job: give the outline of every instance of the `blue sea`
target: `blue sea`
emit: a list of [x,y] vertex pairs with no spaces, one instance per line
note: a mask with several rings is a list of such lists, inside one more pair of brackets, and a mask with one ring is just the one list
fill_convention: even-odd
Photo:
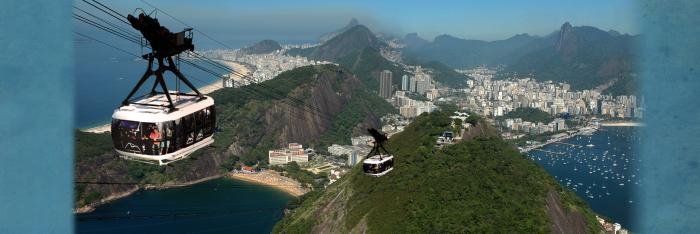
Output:
[[601,127],[600,130],[589,136],[581,135],[568,139],[562,142],[573,145],[557,144],[550,144],[540,149],[564,154],[551,153],[534,150],[528,153],[529,157],[535,161],[559,181],[561,185],[567,187],[585,200],[594,211],[621,224],[625,228],[633,231],[638,230],[639,224],[635,223],[635,213],[636,200],[633,195],[643,184],[639,177],[639,158],[635,150],[640,141],[639,127]]
[[281,191],[272,188],[226,178],[221,178],[185,187],[156,190],[141,190],[125,198],[97,207],[95,211],[89,213],[76,215],[76,233],[235,233],[269,233],[277,222],[283,217],[283,210],[285,206],[293,197]]

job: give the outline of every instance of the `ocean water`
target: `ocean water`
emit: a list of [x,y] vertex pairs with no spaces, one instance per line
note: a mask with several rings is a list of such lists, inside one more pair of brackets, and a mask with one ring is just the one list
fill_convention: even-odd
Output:
[[277,222],[283,217],[283,210],[286,205],[293,197],[281,191],[272,188],[226,178],[221,178],[189,186],[160,190],[141,190],[125,198],[97,207],[95,211],[89,213],[76,215],[76,233],[269,233]]
[[573,145],[557,144],[550,144],[540,149],[551,152],[533,151],[529,152],[528,156],[535,161],[558,180],[560,184],[572,190],[579,196],[585,200],[594,211],[621,224],[626,228],[632,231],[638,230],[639,224],[635,223],[635,206],[636,198],[632,195],[644,185],[639,176],[639,158],[635,150],[640,141],[639,127],[601,127],[600,130],[589,136],[581,135],[568,139],[562,142]]

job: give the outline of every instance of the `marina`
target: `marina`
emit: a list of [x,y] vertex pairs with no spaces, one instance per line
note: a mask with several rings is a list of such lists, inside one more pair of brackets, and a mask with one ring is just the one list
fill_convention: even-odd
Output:
[[635,200],[631,195],[641,187],[643,182],[639,177],[639,170],[637,166],[640,161],[636,154],[634,147],[641,141],[637,127],[610,127],[602,126],[600,131],[590,134],[581,134],[570,137],[557,144],[544,144],[540,147],[528,150],[527,155],[551,174],[562,185],[573,191],[587,202],[596,212],[613,220],[634,231],[638,225],[634,223],[633,217]]

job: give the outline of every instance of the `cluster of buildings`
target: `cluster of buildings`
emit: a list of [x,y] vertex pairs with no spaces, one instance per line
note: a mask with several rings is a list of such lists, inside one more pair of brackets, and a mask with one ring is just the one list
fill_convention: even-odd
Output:
[[274,150],[269,150],[268,155],[269,165],[283,165],[293,161],[299,163],[305,163],[309,161],[309,154],[308,150],[305,150],[301,144],[295,143],[289,143],[287,148],[278,149]]
[[596,90],[571,91],[568,83],[555,83],[551,81],[539,82],[529,78],[504,80],[492,80],[495,71],[482,67],[473,69],[457,71],[474,78],[467,81],[468,88],[461,90],[467,94],[466,98],[458,102],[458,106],[468,108],[483,116],[490,116],[494,117],[501,116],[519,107],[527,107],[536,108],[554,115],[560,114],[581,115],[599,115],[607,117],[632,118],[641,118],[644,110],[639,107],[636,96],[617,96],[605,95]]
[[[213,50],[202,52],[206,57],[219,59],[228,61],[232,61],[248,65],[254,68],[249,80],[237,80],[235,85],[240,86],[248,85],[252,82],[259,83],[273,78],[285,71],[291,70],[295,68],[311,65],[330,64],[332,62],[308,60],[306,57],[296,56],[288,56],[283,53],[287,50],[283,49],[267,54],[248,54],[240,52],[240,50]],[[227,86],[225,81],[224,82],[224,87],[233,87],[234,83],[229,77],[224,77],[224,80],[228,80],[232,86]]]
[[435,89],[435,85],[431,76],[422,69],[421,66],[414,66],[414,75],[410,76],[406,75],[402,76],[401,90],[419,94],[420,95],[426,95],[427,98],[432,100],[438,96],[430,96]]
[[626,234],[630,233],[629,230],[623,228],[621,224],[608,222],[596,215],[596,220],[600,223],[604,230],[604,233],[609,234]]
[[392,103],[394,106],[399,108],[399,112],[403,117],[408,118],[415,118],[423,113],[430,112],[437,110],[437,106],[433,102],[429,101],[423,101],[415,100],[406,95],[409,93],[406,91],[397,91],[395,96],[393,98]]
[[351,167],[361,162],[365,155],[367,155],[371,149],[371,146],[373,139],[371,136],[359,136],[351,138],[352,145],[343,145],[333,144],[329,146],[327,150],[329,154],[336,156],[347,155],[348,157],[346,165]]
[[555,119],[549,123],[543,123],[539,122],[537,123],[526,121],[524,121],[520,118],[515,118],[513,119],[509,118],[501,121],[501,125],[507,129],[511,131],[528,133],[533,135],[566,130],[568,129],[564,119],[560,118]]
[[[407,66],[408,70],[413,70],[413,76],[404,75],[402,77],[400,90],[393,92],[394,88],[392,84],[393,75],[391,71],[385,70],[380,73],[379,82],[379,96],[390,101],[395,107],[399,108],[401,115],[407,118],[413,118],[427,112],[432,112],[438,108],[431,102],[439,97],[439,93],[430,75],[424,71],[420,66]],[[417,100],[410,95],[426,96],[427,101]]]

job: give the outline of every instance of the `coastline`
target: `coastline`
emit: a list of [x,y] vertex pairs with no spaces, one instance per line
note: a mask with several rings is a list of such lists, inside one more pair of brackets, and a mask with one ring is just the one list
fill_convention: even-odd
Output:
[[207,181],[223,177],[226,174],[220,174],[199,179],[183,183],[179,183],[167,182],[162,185],[147,185],[143,187],[137,185],[137,186],[125,192],[111,195],[97,202],[80,207],[74,209],[74,214],[78,214],[87,213],[94,211],[96,207],[100,206],[131,195],[141,189],[147,190],[154,189],[165,189],[188,186]]
[[[244,65],[236,62],[225,60],[215,59],[211,59],[221,63],[227,66],[233,70],[237,71],[246,75],[250,75],[250,70]],[[223,83],[221,80],[217,80],[217,81],[199,88],[198,87],[199,91],[203,94],[208,94],[223,88]],[[101,125],[96,126],[82,129],[79,131],[94,133],[103,133],[111,131],[111,123],[106,123]],[[240,82],[241,77],[232,73],[230,75],[238,82]]]
[[645,126],[645,124],[641,122],[634,122],[624,121],[622,122],[600,122],[600,126],[615,127],[641,127]]
[[293,196],[297,197],[301,196],[310,191],[309,189],[303,188],[301,184],[293,179],[279,175],[280,174],[276,172],[271,170],[267,170],[256,173],[240,173],[232,172],[228,174],[228,177],[234,179],[253,183],[271,187],[280,190]]
[[546,142],[526,147],[519,150],[522,153],[526,153],[532,150],[538,149],[550,144],[557,142],[558,142],[580,135],[588,135],[592,134],[598,130],[597,128],[585,127],[580,127],[582,128],[578,128],[576,132],[562,137],[547,140]]
[[74,208],[74,214],[78,214],[87,213],[94,211],[97,206],[103,205],[108,203],[128,196],[134,193],[140,189],[142,188],[138,186],[135,187],[125,192],[111,195],[105,198],[104,198],[97,202],[83,206],[82,207]]

